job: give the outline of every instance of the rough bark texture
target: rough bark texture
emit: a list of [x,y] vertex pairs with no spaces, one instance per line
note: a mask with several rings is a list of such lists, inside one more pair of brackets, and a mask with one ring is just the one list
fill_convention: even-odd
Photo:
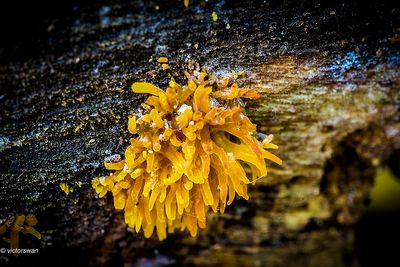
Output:
[[[50,260],[64,265],[78,262],[92,265],[115,263],[162,265],[174,264],[260,266],[342,266],[354,261],[345,256],[351,252],[352,236],[351,227],[363,212],[376,168],[400,147],[400,96],[399,11],[389,2],[363,1],[322,3],[318,2],[252,1],[193,1],[186,10],[180,1],[94,1],[71,8],[65,17],[48,21],[27,43],[7,43],[1,51],[0,80],[0,219],[19,213],[35,213],[39,220],[38,228],[44,237],[40,242],[27,236],[21,236],[21,247],[40,248],[40,254],[23,256],[0,255],[2,261],[10,263]],[[246,112],[257,124],[260,132],[272,134],[280,148],[277,153],[284,161],[282,168],[270,164],[268,177],[260,179],[251,189],[250,201],[236,200],[223,215],[209,215],[207,228],[195,240],[186,233],[176,233],[161,243],[154,238],[149,240],[126,229],[121,213],[114,210],[111,199],[97,199],[91,187],[92,178],[107,173],[102,166],[103,158],[113,154],[122,154],[130,137],[126,125],[128,115],[133,114],[144,98],[128,91],[133,81],[148,81],[163,87],[171,74],[183,83],[183,72],[190,61],[198,63],[212,73],[222,76],[240,73],[239,83],[257,88],[264,96],[256,103],[247,103]],[[163,71],[156,60],[160,55],[170,58],[171,71]],[[68,196],[58,186],[64,181],[76,190]],[[214,10],[219,16],[215,23],[210,16]]]

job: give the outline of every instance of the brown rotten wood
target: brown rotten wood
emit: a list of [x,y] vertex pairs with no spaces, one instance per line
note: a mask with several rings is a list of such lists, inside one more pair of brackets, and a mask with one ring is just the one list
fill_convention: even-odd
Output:
[[[338,3],[263,1],[192,1],[186,10],[179,1],[113,1],[109,3],[102,1],[82,4],[61,18],[45,20],[26,42],[8,41],[1,52],[0,81],[0,220],[17,213],[35,213],[40,221],[36,228],[44,235],[40,242],[27,237],[21,237],[22,245],[41,248],[39,254],[14,258],[8,255],[10,262],[50,259],[61,264],[73,263],[78,256],[84,264],[129,263],[223,265],[322,266],[341,266],[352,237],[350,228],[363,212],[376,168],[400,148],[399,91],[399,11],[389,2],[357,1],[347,4]],[[260,132],[272,134],[280,148],[276,153],[285,161],[282,167],[270,164],[268,177],[260,179],[251,188],[250,201],[236,200],[223,215],[209,215],[207,229],[200,232],[198,239],[191,239],[187,233],[176,233],[160,244],[155,238],[148,240],[127,230],[121,213],[114,210],[111,198],[97,199],[91,187],[92,178],[107,173],[102,164],[105,157],[114,154],[122,154],[130,137],[126,127],[128,115],[133,114],[145,97],[131,93],[129,88],[133,81],[148,81],[164,88],[171,74],[183,83],[183,72],[189,63],[197,62],[211,73],[222,76],[234,75],[242,85],[255,87],[263,94],[259,102],[247,103],[246,112],[257,124]],[[156,61],[159,56],[169,57],[171,71],[164,71]],[[63,181],[75,189],[67,197],[59,186]],[[214,10],[219,16],[215,23],[210,16]]]

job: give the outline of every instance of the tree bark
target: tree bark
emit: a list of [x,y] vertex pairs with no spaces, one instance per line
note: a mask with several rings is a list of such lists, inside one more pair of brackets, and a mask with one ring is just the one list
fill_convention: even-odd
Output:
[[[41,248],[38,255],[7,256],[5,261],[13,263],[50,260],[63,265],[82,259],[82,265],[119,263],[164,265],[173,264],[260,266],[344,266],[353,236],[351,228],[363,213],[376,169],[400,148],[400,127],[399,110],[400,96],[399,11],[388,1],[354,1],[350,4],[287,1],[192,1],[187,9],[181,1],[94,1],[68,8],[63,17],[49,20],[39,25],[26,42],[9,40],[1,50],[0,143],[0,220],[18,213],[35,213],[39,221],[37,228],[44,236],[40,242],[27,236],[21,236],[22,245]],[[224,214],[209,214],[207,229],[201,231],[196,239],[185,232],[171,235],[161,243],[154,238],[147,240],[126,228],[121,212],[114,210],[111,197],[99,200],[91,187],[91,179],[107,173],[102,164],[107,156],[123,153],[130,137],[127,128],[127,119],[143,101],[145,96],[132,94],[129,89],[133,81],[147,81],[164,88],[171,75],[184,82],[183,72],[190,61],[198,63],[211,73],[221,76],[235,76],[241,85],[254,87],[263,94],[260,100],[246,104],[246,112],[258,126],[258,131],[275,136],[275,142],[280,147],[276,154],[285,161],[282,167],[269,164],[268,176],[259,180],[251,189],[249,202],[237,198]],[[156,60],[161,56],[169,57],[171,70],[164,72]],[[75,190],[68,196],[60,189],[60,183],[67,183]],[[211,13],[215,11],[219,18],[214,22]]]

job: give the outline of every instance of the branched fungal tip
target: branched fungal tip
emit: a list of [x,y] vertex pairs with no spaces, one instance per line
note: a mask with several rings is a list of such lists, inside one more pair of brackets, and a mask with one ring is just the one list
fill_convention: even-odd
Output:
[[[209,76],[204,70],[185,73],[188,78],[187,85],[182,86],[171,79],[168,88],[164,91],[149,83],[137,82],[132,85],[132,92],[137,93],[145,93],[150,95],[145,103],[150,107],[147,113],[141,117],[131,116],[128,120],[128,129],[131,134],[137,134],[131,141],[126,150],[124,159],[105,160],[106,169],[114,171],[113,175],[94,179],[92,185],[99,197],[105,196],[107,192],[112,192],[115,209],[124,210],[126,224],[138,232],[143,229],[145,237],[150,238],[155,228],[160,241],[177,228],[182,231],[187,228],[192,236],[196,236],[199,228],[206,228],[206,213],[210,206],[214,213],[223,213],[227,205],[232,203],[236,195],[248,199],[247,185],[258,178],[267,174],[265,158],[281,165],[281,160],[266,149],[278,149],[272,142],[272,135],[266,136],[263,141],[258,141],[255,136],[256,127],[244,113],[243,107],[237,106],[239,98],[257,99],[261,96],[257,91],[247,88],[240,88],[228,78],[219,79]],[[245,169],[249,169],[251,174],[247,175]]]

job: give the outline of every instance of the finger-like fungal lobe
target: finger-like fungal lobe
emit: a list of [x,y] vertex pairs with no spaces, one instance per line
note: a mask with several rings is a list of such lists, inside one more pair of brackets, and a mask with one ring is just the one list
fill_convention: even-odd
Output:
[[[164,239],[177,228],[182,231],[187,228],[192,236],[196,236],[199,228],[206,228],[206,214],[209,207],[215,212],[223,213],[227,205],[231,204],[237,195],[248,200],[247,185],[256,179],[267,174],[266,159],[281,165],[281,160],[267,149],[277,149],[271,142],[271,136],[256,134],[256,127],[245,114],[240,104],[242,99],[257,99],[261,96],[254,89],[240,88],[228,78],[219,79],[210,76],[204,71],[185,73],[188,79],[187,85],[182,86],[171,79],[168,88],[164,91],[149,83],[139,82],[132,84],[133,93],[150,94],[144,105],[147,109],[144,116],[131,116],[128,120],[128,131],[136,137],[131,138],[123,159],[119,156],[111,157],[105,161],[105,168],[114,172],[111,176],[93,179],[92,186],[101,198],[111,191],[113,196],[115,209],[124,210],[126,224],[138,232],[142,229],[146,238],[150,237],[155,229],[160,240]],[[265,140],[258,140],[256,136],[265,136]]]
[[61,183],[60,186],[61,190],[67,195],[68,195],[74,191],[74,189],[69,186],[69,185],[65,183]]
[[189,0],[184,0],[184,6],[187,7],[189,6]]

